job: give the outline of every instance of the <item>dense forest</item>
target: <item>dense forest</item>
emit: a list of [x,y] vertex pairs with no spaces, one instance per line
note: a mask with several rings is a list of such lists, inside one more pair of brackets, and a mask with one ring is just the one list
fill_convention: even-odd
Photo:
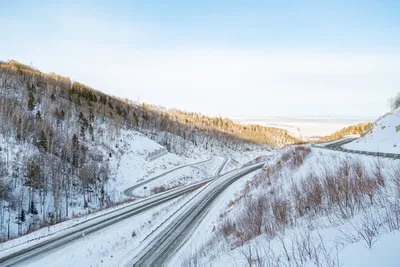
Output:
[[[171,152],[178,154],[182,152],[174,138],[207,150],[217,143],[229,147],[233,147],[241,145],[278,147],[299,142],[284,130],[256,125],[239,125],[228,119],[217,117],[213,118],[196,113],[190,113],[177,110],[167,110],[160,107],[137,103],[108,95],[65,77],[53,73],[45,74],[34,68],[15,61],[0,62],[0,210],[0,229],[2,239],[10,239],[10,221],[20,225],[19,234],[32,231],[46,224],[53,224],[72,216],[70,207],[76,205],[77,199],[83,202],[83,208],[111,205],[106,186],[112,172],[109,159],[113,157],[114,149],[112,142],[116,140],[123,129],[141,132],[167,148]],[[29,216],[30,223],[25,223]]]

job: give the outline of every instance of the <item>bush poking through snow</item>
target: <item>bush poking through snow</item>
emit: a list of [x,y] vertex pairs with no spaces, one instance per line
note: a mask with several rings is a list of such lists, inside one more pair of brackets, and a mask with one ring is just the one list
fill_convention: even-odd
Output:
[[[320,154],[312,153],[308,147],[298,146],[293,148],[289,148],[263,168],[243,190],[240,196],[230,203],[228,211],[224,215],[216,233],[227,241],[230,249],[234,249],[243,255],[245,262],[250,266],[303,266],[310,261],[317,266],[341,266],[339,259],[339,251],[345,244],[363,241],[367,248],[371,248],[382,234],[400,229],[400,167],[389,169],[379,160],[370,162],[360,161],[360,157],[338,157],[334,153],[324,158]],[[327,241],[320,231],[331,227],[338,227],[339,231],[335,238]],[[280,249],[279,253],[265,246],[265,242],[279,244]],[[195,253],[191,258],[200,262],[204,256]],[[262,247],[253,244],[265,239]],[[199,251],[209,250],[202,247]],[[305,163],[312,156],[312,161]]]

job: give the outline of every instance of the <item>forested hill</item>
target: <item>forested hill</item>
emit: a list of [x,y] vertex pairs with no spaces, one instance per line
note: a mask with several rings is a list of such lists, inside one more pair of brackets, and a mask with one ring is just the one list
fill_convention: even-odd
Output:
[[[207,157],[212,154],[239,155],[251,150],[261,150],[266,147],[275,147],[287,145],[298,141],[283,130],[252,125],[247,126],[236,124],[227,119],[207,117],[199,114],[165,109],[149,105],[133,103],[128,100],[111,96],[69,79],[53,73],[45,74],[33,68],[14,61],[0,63],[0,240],[5,240],[72,217],[81,212],[89,212],[112,204],[122,200],[120,184],[121,159],[125,157],[141,171],[150,175],[157,163],[151,164],[145,161],[146,153],[150,153],[147,142],[153,142],[152,148],[164,146],[170,152],[184,157]],[[130,174],[130,183],[134,183],[138,177]],[[136,146],[131,145],[136,139]]]
[[317,142],[325,142],[342,138],[345,136],[350,135],[361,135],[370,127],[371,123],[367,122],[368,123],[361,123],[347,127],[346,127],[327,136],[325,136],[319,139]]
[[[0,61],[1,91],[4,110],[8,107],[17,108],[19,112],[23,112],[28,120],[30,116],[40,119],[31,121],[25,132],[16,132],[16,138],[34,138],[28,128],[38,124],[48,132],[55,131],[61,125],[77,128],[76,133],[95,139],[93,123],[96,119],[106,122],[114,129],[118,129],[122,127],[133,128],[140,131],[165,131],[179,136],[196,144],[207,138],[230,142],[248,142],[265,144],[273,146],[283,146],[297,142],[295,138],[288,135],[285,130],[257,125],[243,125],[237,124],[228,119],[208,117],[197,113],[190,113],[177,110],[165,110],[161,108],[144,104],[138,105],[127,100],[107,95],[78,82],[72,82],[69,78],[63,77],[53,73],[45,74],[28,66],[12,60],[7,63]],[[15,127],[21,122],[5,118],[11,124]],[[70,120],[73,116],[77,123],[69,125]]]

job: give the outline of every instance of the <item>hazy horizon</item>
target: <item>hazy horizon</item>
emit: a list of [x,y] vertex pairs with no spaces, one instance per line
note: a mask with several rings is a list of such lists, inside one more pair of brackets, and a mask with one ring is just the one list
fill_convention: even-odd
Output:
[[231,117],[278,116],[300,117],[305,116],[364,116],[377,117],[388,111],[387,101],[400,89],[400,35],[399,2],[365,2],[361,5],[351,1],[293,3],[289,5],[270,1],[253,1],[246,4],[234,1],[171,2],[97,1],[73,1],[53,3],[49,1],[26,1],[12,2],[0,1],[3,12],[0,16],[0,34],[8,40],[0,43],[0,60],[14,59],[26,64],[31,64],[44,72],[54,72],[71,78],[108,94],[152,104],[215,116]]

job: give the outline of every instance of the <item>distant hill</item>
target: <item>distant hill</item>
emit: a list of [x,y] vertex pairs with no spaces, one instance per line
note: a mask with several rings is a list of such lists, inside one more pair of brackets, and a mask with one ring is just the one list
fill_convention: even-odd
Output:
[[348,135],[362,135],[371,124],[371,123],[367,122],[369,123],[361,123],[347,127],[344,128],[331,134],[332,135],[325,136],[317,140],[316,142],[325,142],[341,138]]

